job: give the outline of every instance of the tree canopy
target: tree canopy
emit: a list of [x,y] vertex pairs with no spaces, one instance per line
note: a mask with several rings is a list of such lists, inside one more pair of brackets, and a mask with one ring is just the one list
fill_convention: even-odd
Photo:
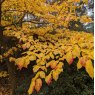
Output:
[[[1,54],[1,61],[2,61],[7,58],[8,60],[18,66],[18,69],[27,68],[28,68],[28,65],[33,63],[33,68],[30,69],[32,69],[35,76],[32,78],[30,86],[28,92],[29,95],[33,93],[34,89],[38,92],[42,86],[42,80],[43,78],[48,85],[54,80],[57,81],[58,78],[60,73],[63,72],[64,62],[65,59],[71,66],[75,58],[78,58],[77,69],[84,68],[92,79],[93,79],[94,75],[93,74],[94,70],[93,69],[93,65],[92,60],[94,60],[93,55],[94,51],[92,50],[94,49],[93,42],[94,44],[93,38],[93,34],[87,33],[83,32],[85,31],[78,32],[77,28],[81,28],[80,25],[81,23],[92,22],[93,22],[93,20],[85,14],[82,14],[81,11],[83,5],[88,3],[88,0],[50,0],[2,0],[0,1],[1,7],[1,12],[0,10],[1,15],[0,22],[0,27],[4,27],[0,34],[3,37],[9,37],[10,41],[12,41],[11,43],[7,43],[5,51]],[[5,41],[4,38],[3,41]],[[2,47],[5,48],[5,46]]]

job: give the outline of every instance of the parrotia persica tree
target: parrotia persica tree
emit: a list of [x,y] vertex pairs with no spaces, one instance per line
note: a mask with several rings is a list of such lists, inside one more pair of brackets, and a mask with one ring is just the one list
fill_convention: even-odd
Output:
[[[69,28],[71,22],[76,22],[85,23],[92,22],[92,19],[86,16],[86,14],[80,14],[83,5],[88,3],[88,0],[51,0],[53,1],[45,0],[1,0],[0,2],[1,8],[0,13],[0,26],[2,29],[0,36],[3,40],[2,40],[4,44],[4,36],[5,37],[10,37],[12,41],[13,37],[15,40],[10,44],[6,43],[6,46],[2,45],[3,49],[6,47],[5,51],[0,55],[2,63],[4,59],[8,59],[10,63],[11,62],[18,66],[18,69],[26,68],[28,69],[29,64],[33,65],[33,67],[31,71],[33,71],[35,76],[31,79],[31,83],[28,92],[29,95],[33,93],[35,89],[38,93],[42,85],[42,80],[43,78],[48,85],[54,80],[57,81],[58,78],[60,73],[63,72],[64,64],[64,60],[66,60],[70,66],[72,64],[75,58],[78,58],[77,69],[84,68],[92,79],[93,79],[93,73],[94,73],[92,61],[94,60],[93,57],[93,47],[94,49],[93,42],[93,34],[91,34],[81,31],[82,32],[72,31]],[[76,26],[78,29],[79,25],[77,23],[73,23],[76,25],[72,26],[72,30]],[[17,52],[20,51],[19,53]]]

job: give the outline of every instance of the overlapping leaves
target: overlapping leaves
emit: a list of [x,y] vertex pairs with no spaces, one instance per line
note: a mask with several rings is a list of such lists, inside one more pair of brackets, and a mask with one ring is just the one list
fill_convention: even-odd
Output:
[[[29,94],[33,93],[34,90],[39,91],[42,85],[42,79],[45,79],[46,83],[49,85],[54,79],[56,82],[61,72],[63,72],[64,60],[66,60],[67,61],[69,65],[71,65],[76,57],[78,58],[77,69],[84,67],[87,72],[92,79],[93,79],[94,75],[92,74],[94,73],[92,60],[94,60],[93,49],[94,49],[93,42],[93,34],[89,34],[89,33],[72,31],[66,30],[63,32],[58,30],[55,35],[50,34],[48,33],[43,36],[45,37],[37,35],[39,37],[34,39],[34,37],[32,34],[24,35],[24,33],[22,32],[20,33],[20,37],[18,37],[17,32],[14,31],[13,34],[16,37],[20,40],[20,44],[17,45],[17,47],[25,51],[25,52],[22,53],[22,57],[15,59],[15,64],[18,65],[18,69],[27,68],[30,63],[31,65],[34,60],[35,62],[35,63],[33,67],[33,71],[35,74],[35,76],[31,81],[30,87],[28,91]],[[48,72],[49,69],[49,74]]]

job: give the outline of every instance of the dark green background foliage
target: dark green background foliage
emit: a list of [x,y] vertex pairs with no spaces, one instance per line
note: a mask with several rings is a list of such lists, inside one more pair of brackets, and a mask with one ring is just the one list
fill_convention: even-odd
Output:
[[[65,60],[64,64],[65,62],[64,71],[64,72],[60,74],[59,78],[57,82],[54,81],[48,86],[43,79],[43,85],[39,93],[36,92],[36,91],[31,95],[94,95],[94,82],[89,76],[86,72],[84,68],[80,69],[82,70],[77,70],[76,65],[77,61],[76,63],[76,59],[73,64],[70,67]],[[30,77],[30,73],[27,72],[29,72],[32,70],[24,70],[24,72],[22,71],[23,78],[22,76],[21,75],[21,71],[20,73],[20,77],[19,75],[20,80],[18,79],[19,80],[19,84],[17,89],[16,90],[16,95],[29,95],[27,94],[27,90],[28,90],[31,79],[33,77],[33,73]],[[26,72],[28,73],[26,75],[25,71]],[[22,79],[20,78],[22,77]]]

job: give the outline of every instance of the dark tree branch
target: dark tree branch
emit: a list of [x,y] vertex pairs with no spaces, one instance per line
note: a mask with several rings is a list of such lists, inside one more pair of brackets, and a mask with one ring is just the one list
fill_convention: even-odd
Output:
[[1,4],[6,0],[0,0],[0,4]]

